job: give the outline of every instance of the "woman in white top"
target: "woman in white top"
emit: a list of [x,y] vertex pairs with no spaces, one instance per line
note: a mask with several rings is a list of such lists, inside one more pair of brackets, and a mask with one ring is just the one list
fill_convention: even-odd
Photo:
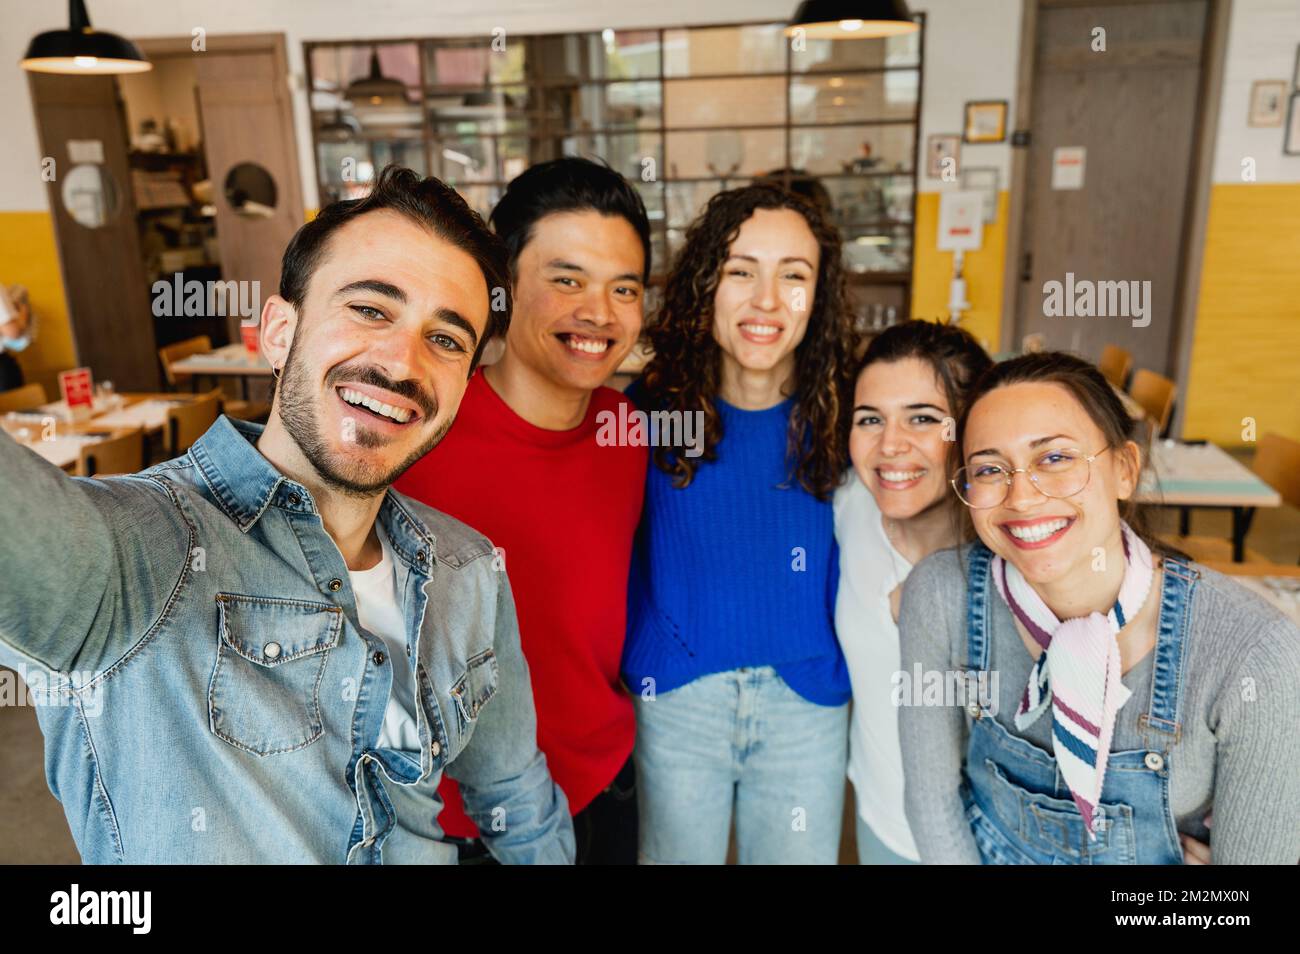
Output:
[[834,496],[835,531],[840,550],[840,579],[836,604],[836,631],[847,663],[853,693],[848,774],[856,795],[858,848],[860,864],[915,864],[919,858],[904,811],[904,782],[899,738],[897,697],[913,674],[901,673],[897,614],[902,584],[913,565],[932,552],[961,543],[964,513],[947,486],[947,459],[962,394],[992,362],[972,336],[957,327],[913,319],[890,328],[871,341],[857,372],[849,444],[853,471]]

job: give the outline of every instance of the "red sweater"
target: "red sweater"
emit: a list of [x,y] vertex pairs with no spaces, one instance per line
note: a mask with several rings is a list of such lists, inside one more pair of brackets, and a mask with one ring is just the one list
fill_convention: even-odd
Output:
[[[537,715],[537,741],[555,781],[566,794],[572,814],[580,811],[613,780],[632,750],[635,732],[632,701],[620,686],[620,662],[625,637],[627,584],[633,539],[641,511],[648,454],[645,447],[597,445],[597,414],[630,403],[617,391],[603,387],[594,391],[585,421],[573,430],[549,431],[530,425],[511,409],[478,371],[469,382],[454,425],[440,444],[398,479],[395,489],[453,516],[488,536],[503,555],[516,604],[522,649],[529,665]],[[445,775],[439,790],[446,806],[439,820],[448,836],[475,837],[478,830],[464,813],[457,783]]]

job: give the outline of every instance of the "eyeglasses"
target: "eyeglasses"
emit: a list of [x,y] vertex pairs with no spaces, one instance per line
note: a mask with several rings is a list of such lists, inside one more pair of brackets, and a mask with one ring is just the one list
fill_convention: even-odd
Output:
[[972,509],[987,509],[1001,505],[1008,496],[1015,474],[1026,473],[1030,481],[1039,492],[1050,498],[1070,497],[1082,491],[1090,482],[1091,462],[1111,448],[1107,447],[1093,455],[1086,455],[1077,448],[1058,448],[1050,450],[1027,467],[1009,470],[995,463],[982,463],[958,469],[950,483],[960,500]]

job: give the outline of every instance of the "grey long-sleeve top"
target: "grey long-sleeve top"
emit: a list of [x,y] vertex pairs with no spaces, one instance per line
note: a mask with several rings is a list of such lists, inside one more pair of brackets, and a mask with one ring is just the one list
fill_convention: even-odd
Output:
[[[1201,576],[1192,593],[1179,718],[1183,731],[1170,767],[1170,800],[1179,831],[1210,843],[1213,864],[1270,863],[1294,864],[1300,856],[1300,631],[1278,610],[1227,577],[1195,563]],[[906,813],[923,863],[981,863],[963,808],[960,791],[970,718],[962,707],[900,706]],[[909,674],[918,663],[924,672],[967,670],[966,595],[967,548],[936,552],[913,569],[904,586],[900,614],[902,671]],[[996,719],[1011,732],[1050,752],[1050,717],[1045,715],[1021,733],[1012,720],[1033,664],[1004,601],[990,590],[989,668],[998,674]],[[1118,714],[1111,751],[1141,749],[1144,744],[1136,723],[1150,696],[1154,653],[1149,653],[1121,678],[1133,695]],[[1202,820],[1213,809],[1212,839]]]

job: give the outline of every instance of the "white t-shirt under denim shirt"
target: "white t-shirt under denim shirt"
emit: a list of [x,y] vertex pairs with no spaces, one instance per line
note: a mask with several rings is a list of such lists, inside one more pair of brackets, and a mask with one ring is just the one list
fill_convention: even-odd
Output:
[[848,776],[855,790],[858,813],[887,848],[906,859],[920,860],[906,817],[904,805],[904,782],[897,707],[893,704],[894,676],[901,664],[899,632],[890,610],[890,594],[907,577],[912,565],[895,549],[885,533],[881,513],[871,493],[852,470],[833,496],[835,535],[839,545],[840,573],[835,609],[835,626],[849,672],[853,695]]
[[407,645],[407,627],[397,589],[394,555],[386,535],[378,522],[375,526],[382,548],[381,561],[371,569],[349,571],[359,622],[364,629],[383,640],[392,664],[393,684],[377,746],[408,752],[419,762],[420,741],[414,712],[415,696]]

